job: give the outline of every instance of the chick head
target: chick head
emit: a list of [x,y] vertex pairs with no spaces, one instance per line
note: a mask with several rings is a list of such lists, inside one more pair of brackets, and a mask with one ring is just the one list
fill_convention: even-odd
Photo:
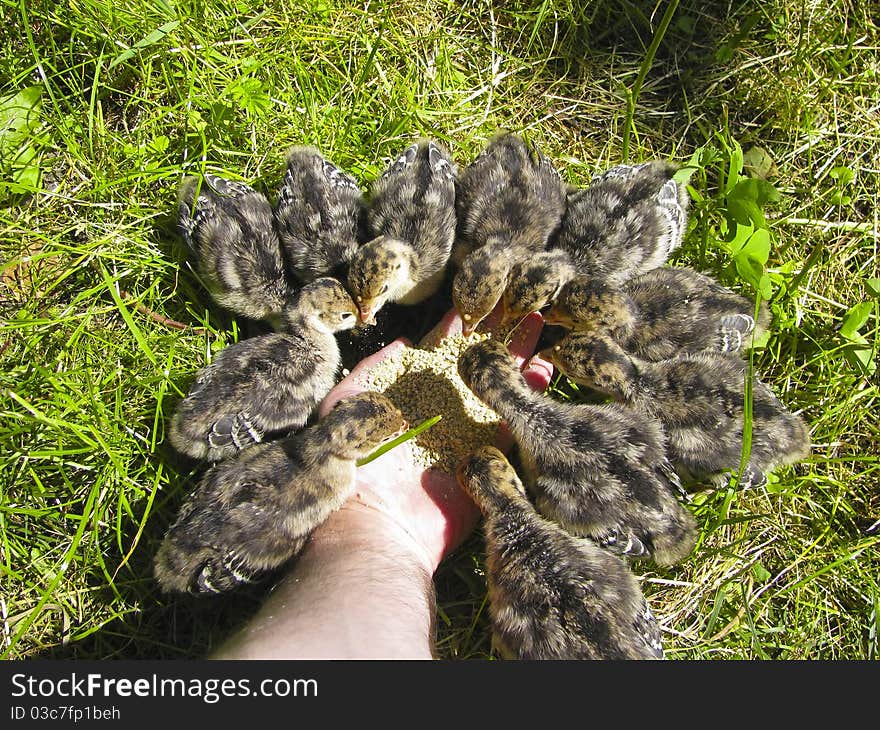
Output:
[[322,277],[306,285],[300,290],[294,306],[285,311],[285,317],[289,323],[305,318],[306,321],[322,330],[333,333],[353,328],[357,322],[358,310],[348,292],[340,281],[332,277]]
[[540,357],[552,362],[556,368],[576,383],[584,385],[606,395],[618,398],[624,398],[630,393],[638,377],[638,372],[632,358],[613,340],[600,334],[591,332],[571,332],[553,346],[541,352]]
[[356,252],[350,264],[348,274],[348,285],[357,305],[360,324],[376,324],[375,315],[387,301],[392,301],[412,287],[411,272],[414,260],[412,248],[405,242],[385,236],[380,236],[360,247]]
[[623,328],[628,329],[633,326],[636,318],[636,307],[632,299],[622,290],[592,278],[580,277],[570,281],[562,287],[555,302],[544,315],[545,321],[549,324],[559,325],[575,331],[586,331],[591,330],[606,332]]
[[508,382],[511,378],[520,376],[519,371],[511,354],[501,340],[488,339],[474,344],[467,348],[460,357],[457,364],[458,372],[463,381],[480,400],[485,400],[484,395],[503,382]]
[[514,263],[510,271],[509,282],[503,296],[505,314],[502,322],[521,318],[534,311],[539,311],[555,301],[564,284],[574,276],[574,269],[567,254],[561,250],[536,254],[531,258]]
[[489,315],[501,299],[508,282],[511,262],[510,257],[494,248],[484,247],[474,251],[465,258],[454,278],[452,288],[453,303],[463,322],[462,330],[465,335],[470,335],[484,318]]
[[331,449],[334,453],[351,458],[358,458],[368,454],[385,441],[401,433],[407,428],[407,424],[401,412],[388,397],[380,393],[366,391],[339,401],[322,421],[323,427],[327,430]]
[[461,460],[456,473],[459,484],[484,513],[490,511],[493,505],[500,501],[523,498],[527,495],[524,486],[514,469],[500,450],[492,446],[485,446]]

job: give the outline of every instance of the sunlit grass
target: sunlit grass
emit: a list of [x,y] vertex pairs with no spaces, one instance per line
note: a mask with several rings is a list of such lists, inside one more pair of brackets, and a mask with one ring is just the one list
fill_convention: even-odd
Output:
[[[446,142],[459,164],[467,163],[497,128],[526,132],[552,158],[572,185],[623,159],[625,135],[633,162],[663,156],[685,163],[699,147],[724,141],[767,149],[779,173],[770,179],[783,197],[764,209],[774,240],[767,267],[774,284],[774,334],[753,359],[757,373],[812,424],[813,456],[806,462],[777,472],[765,490],[703,492],[692,506],[703,532],[693,557],[669,570],[636,564],[672,658],[877,658],[880,558],[880,393],[857,350],[877,362],[877,259],[880,152],[878,31],[861,4],[743,3],[726,16],[706,3],[681,2],[656,48],[650,47],[667,4],[546,2],[538,3],[397,3],[116,2],[79,1],[72,13],[62,4],[0,0],[0,99],[37,86],[36,123],[2,151],[0,197],[0,379],[0,641],[7,657],[202,657],[257,606],[265,586],[208,602],[159,595],[149,565],[160,538],[197,473],[165,446],[165,421],[210,353],[243,336],[241,323],[214,307],[187,265],[172,226],[176,188],[183,175],[209,171],[232,174],[275,194],[288,145],[310,142],[367,184],[411,140],[423,134]],[[438,652],[448,658],[487,658],[490,651],[479,533],[442,565],[438,575]],[[723,184],[713,168],[691,181],[705,202],[675,263],[694,265],[753,295],[714,241]],[[875,302],[858,334],[865,344],[842,335],[841,327],[854,306]],[[560,382],[557,397],[580,395]],[[638,80],[630,115],[626,101]]]

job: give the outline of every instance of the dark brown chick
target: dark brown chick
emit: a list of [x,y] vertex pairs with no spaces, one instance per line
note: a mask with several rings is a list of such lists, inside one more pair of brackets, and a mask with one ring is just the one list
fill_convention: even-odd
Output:
[[556,524],[540,516],[528,500],[521,480],[501,452],[492,447],[485,447],[461,463],[457,473],[459,482],[485,515],[486,567],[489,606],[494,646],[504,659],[544,660],[605,659],[664,659],[658,625],[632,573],[623,561],[587,539],[574,537]]
[[679,503],[674,493],[679,489],[677,478],[666,457],[661,424],[655,419],[619,404],[583,405],[561,402],[530,390],[502,341],[490,339],[470,346],[459,359],[458,371],[466,385],[505,421],[519,446],[527,486],[534,496],[537,510],[576,536],[587,536],[613,552],[634,557],[651,557],[660,565],[672,564],[688,556],[696,541],[696,524],[688,510]]
[[356,324],[357,309],[342,284],[335,279],[326,276],[307,285],[299,292],[295,305],[286,311],[285,332],[254,337],[224,348],[210,364],[199,372],[187,395],[178,406],[170,425],[169,440],[177,450],[193,458],[215,461],[229,457],[264,440],[267,436],[301,428],[305,424],[318,404],[336,383],[340,362],[340,352],[334,333],[352,328]]
[[410,305],[420,303],[436,292],[443,280],[455,233],[455,179],[458,172],[447,151],[434,141],[426,140],[410,146],[372,186],[372,194],[367,214],[370,234],[375,237],[356,251],[349,268],[348,285],[358,306],[361,324],[374,324],[376,313],[388,302]]
[[506,133],[494,137],[479,156],[461,173],[457,188],[457,205],[459,224],[452,260],[460,267],[453,281],[453,301],[463,321],[465,334],[472,332],[500,301],[509,279],[510,269],[514,264],[544,250],[550,237],[558,228],[565,207],[565,189],[558,173],[547,158],[535,147],[530,147],[517,135]]
[[[684,354],[675,358],[654,363],[631,356],[609,337],[595,333],[571,333],[541,354],[575,382],[592,388],[660,421],[666,434],[668,456],[685,479],[720,484],[726,482],[725,472],[739,468],[743,446],[745,387],[748,365],[745,361],[709,352]],[[750,458],[738,481],[743,488],[763,484],[766,472],[780,465],[791,464],[808,456],[810,448],[809,428],[801,417],[790,412],[763,381],[755,378],[752,384],[752,426]]]
[[588,187],[569,194],[565,214],[554,246],[569,253],[578,275],[616,285],[664,264],[674,250],[680,246],[686,226],[688,198],[685,188],[672,179],[677,167],[671,163],[659,160],[635,166],[618,166],[595,178]]
[[279,191],[275,214],[277,229],[288,264],[294,276],[303,284],[328,275],[345,281],[349,264],[357,249],[365,206],[364,197],[356,181],[323,156],[316,148],[308,146],[296,146],[287,152],[287,168]]
[[325,418],[297,433],[271,443],[259,445],[217,465],[207,472],[169,529],[154,560],[154,573],[163,591],[219,593],[254,580],[298,554],[311,532],[346,501],[355,486],[356,462],[406,426],[399,410],[381,393],[362,393],[341,401]]
[[617,288],[596,280],[579,280],[564,286],[556,301],[544,315],[546,323],[560,325],[574,331],[594,331],[608,334],[628,352],[651,361],[667,359],[689,352],[710,351],[739,355],[749,347],[753,330],[756,337],[766,333],[771,321],[771,314],[765,302],[761,303],[756,327],[753,301],[721,285],[712,278],[685,267],[660,267],[629,281]]
[[186,178],[180,187],[178,199],[178,229],[189,250],[191,263],[214,300],[222,307],[236,314],[258,320],[266,320],[277,328],[282,320],[282,313],[291,296],[291,286],[286,277],[280,241],[274,229],[272,208],[265,196],[244,183],[232,181],[207,173],[201,182],[194,177]]

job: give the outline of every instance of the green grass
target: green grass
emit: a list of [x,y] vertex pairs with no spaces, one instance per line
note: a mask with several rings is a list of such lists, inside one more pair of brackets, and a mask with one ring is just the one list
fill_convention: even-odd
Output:
[[[172,226],[176,188],[184,173],[223,172],[275,191],[288,145],[311,142],[366,184],[413,138],[425,134],[445,142],[463,165],[499,127],[523,131],[551,156],[572,185],[623,159],[695,159],[693,224],[676,262],[697,266],[745,293],[764,287],[775,316],[774,334],[754,356],[755,368],[789,406],[809,419],[814,445],[810,460],[778,472],[765,490],[702,492],[692,505],[703,533],[693,557],[669,570],[637,565],[672,658],[877,658],[880,597],[880,395],[874,368],[878,343],[877,192],[880,188],[880,36],[863,3],[739,2],[726,13],[705,2],[681,1],[655,44],[667,4],[552,1],[538,3],[370,2],[261,3],[245,0],[72,3],[0,0],[0,182],[0,379],[0,646],[6,657],[146,658],[202,656],[260,604],[261,587],[209,602],[161,596],[150,574],[150,559],[193,477],[165,446],[165,422],[208,354],[243,336],[233,318],[214,307],[186,265]],[[440,656],[483,659],[491,654],[479,533],[447,560],[437,575]],[[743,224],[730,188],[732,162],[756,145],[766,150],[778,173],[769,178],[782,197],[757,204],[766,234],[728,244]]]

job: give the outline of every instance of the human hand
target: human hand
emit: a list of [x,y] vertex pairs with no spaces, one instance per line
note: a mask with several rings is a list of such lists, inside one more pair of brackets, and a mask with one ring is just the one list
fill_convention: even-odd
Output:
[[[358,468],[356,492],[341,509],[346,510],[370,509],[378,511],[390,519],[389,524],[406,533],[431,575],[442,559],[471,533],[480,515],[473,502],[458,486],[455,475],[436,469],[426,469],[414,459],[411,440],[395,447],[370,463]],[[520,324],[511,341],[510,349],[526,380],[533,389],[544,391],[552,374],[552,365],[536,357],[531,358],[543,325],[540,315],[532,314]],[[362,361],[327,396],[319,408],[320,416],[325,415],[338,401],[363,391],[367,373],[378,364],[410,344],[404,339],[398,339]],[[455,310],[451,310],[426,337],[424,341],[436,341],[462,332],[462,322]],[[513,441],[506,429],[501,428],[496,445],[503,450],[508,450]],[[498,325],[501,313],[497,310],[487,320],[484,326],[491,329]]]

